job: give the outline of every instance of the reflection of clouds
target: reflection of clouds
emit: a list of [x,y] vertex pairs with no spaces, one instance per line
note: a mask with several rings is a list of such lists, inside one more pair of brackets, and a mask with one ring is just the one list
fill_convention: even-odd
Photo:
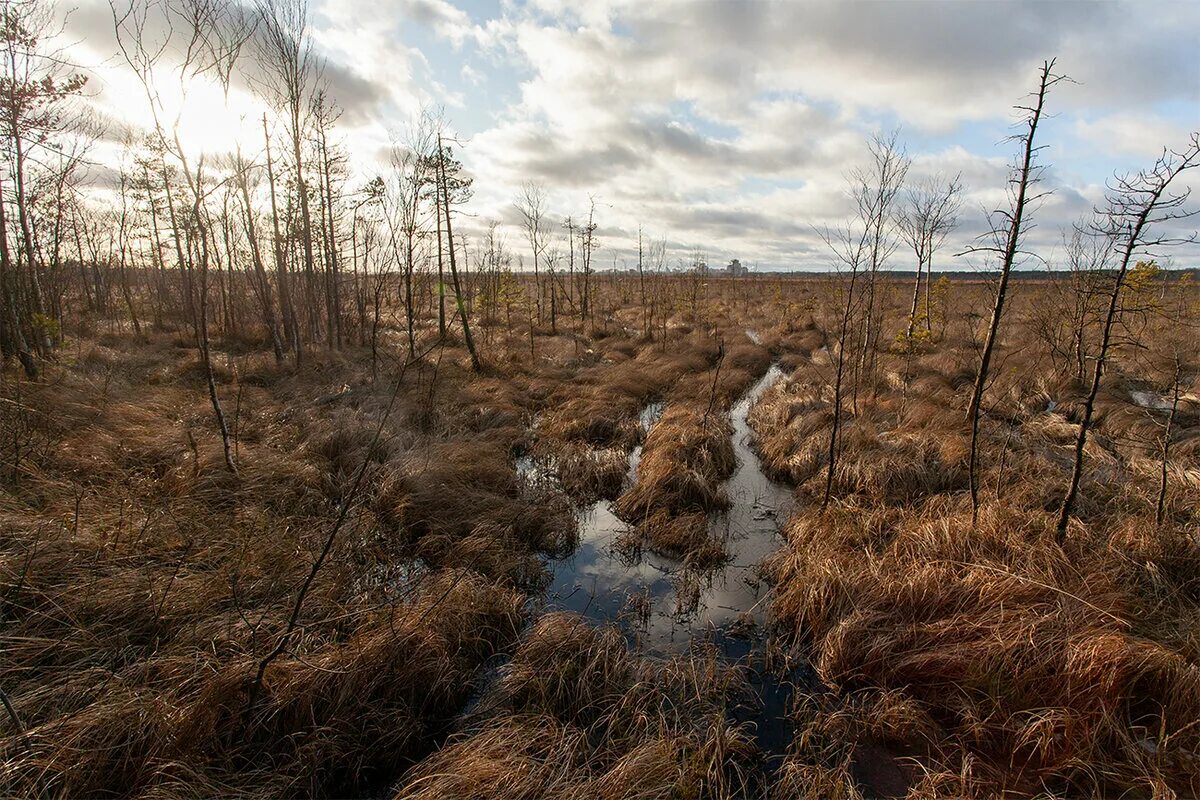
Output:
[[[778,520],[785,518],[792,497],[789,489],[770,480],[762,471],[758,457],[751,448],[752,432],[746,421],[750,408],[762,393],[783,375],[774,365],[731,411],[734,448],[738,465],[725,487],[733,503],[728,512],[710,517],[709,533],[725,541],[731,560],[722,568],[702,573],[684,569],[680,563],[646,552],[634,561],[615,551],[616,538],[629,527],[613,513],[610,503],[601,501],[579,512],[580,545],[572,557],[556,562],[550,595],[552,607],[574,611],[599,621],[625,621],[628,632],[644,649],[655,652],[680,652],[697,640],[747,615],[760,623],[764,616],[764,599],[768,589],[758,572],[758,564],[779,547]],[[642,595],[649,614],[636,617],[627,606],[632,595]],[[659,404],[643,412],[642,427],[648,427],[661,409]],[[631,465],[636,465],[641,447],[631,454]]]

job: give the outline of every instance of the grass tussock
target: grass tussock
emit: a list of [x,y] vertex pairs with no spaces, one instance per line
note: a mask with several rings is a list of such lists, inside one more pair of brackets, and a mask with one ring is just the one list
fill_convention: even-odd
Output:
[[956,771],[946,754],[968,754],[992,772],[990,780],[1019,793],[1045,788],[1088,794],[1144,790],[1156,781],[1184,796],[1195,794],[1200,735],[1193,723],[1200,711],[1200,650],[1196,649],[1200,548],[1176,532],[1135,525],[1115,539],[1081,534],[1065,552],[1053,544],[1050,519],[990,506],[973,532],[962,509],[933,504],[921,514],[851,509],[795,518],[789,526],[789,547],[771,566],[777,594],[773,610],[776,619],[813,648],[821,679],[843,692],[871,689],[903,692],[916,710],[941,725],[926,765],[937,773]]
[[[1084,411],[1096,327],[1068,331],[1042,291],[1013,291],[980,423],[980,517],[973,526],[966,488],[967,411],[990,291],[983,282],[937,285],[928,326],[914,342],[903,338],[911,289],[883,280],[877,293],[879,347],[851,340],[830,509],[821,514],[810,501],[824,492],[838,348],[839,281],[653,277],[649,307],[638,300],[646,287],[597,272],[587,322],[562,311],[556,327],[533,318],[534,287],[522,281],[476,330],[485,368],[476,375],[457,333],[439,341],[435,304],[418,302],[419,363],[408,364],[388,421],[379,426],[408,349],[400,310],[386,309],[378,348],[368,349],[350,328],[344,347],[313,347],[278,364],[246,308],[240,332],[212,317],[213,372],[238,473],[228,470],[194,339],[178,314],[136,339],[112,319],[65,320],[65,342],[35,383],[0,374],[0,684],[21,726],[2,715],[0,795],[151,798],[325,796],[529,798],[787,798],[1103,796],[1177,798],[1200,796],[1200,554],[1194,533],[1200,504],[1200,407],[1186,326],[1143,315],[1144,329],[1121,324],[1097,400],[1076,513],[1062,547],[1052,533]],[[787,705],[795,733],[778,770],[768,774],[742,706],[758,707],[750,672],[704,645],[665,660],[633,652],[620,631],[556,612],[529,621],[556,559],[575,549],[574,503],[611,497],[632,531],[618,546],[659,551],[684,563],[673,578],[678,613],[687,612],[726,550],[709,532],[709,515],[729,502],[721,486],[734,469],[729,412],[774,358],[790,375],[761,397],[750,417],[767,471],[802,488],[785,546],[766,563],[771,634],[790,649],[764,654],[762,668],[809,655],[821,683]],[[344,522],[298,613],[294,600],[344,507]],[[296,612],[296,630],[254,690],[256,672]],[[649,625],[648,597],[634,592],[622,615]],[[635,482],[625,487],[629,453],[644,444]],[[647,434],[639,417],[651,402],[665,411]],[[527,456],[547,479],[521,474]]]
[[727,348],[719,365],[705,373],[690,376],[676,385],[660,419],[649,430],[637,471],[636,481],[617,500],[614,507],[620,517],[635,526],[649,548],[675,558],[687,557],[696,563],[715,564],[723,559],[723,548],[697,525],[699,517],[726,508],[729,501],[720,485],[736,468],[729,408],[766,370],[770,363],[769,351],[748,341]]
[[[858,411],[845,409],[838,441],[838,455],[833,477],[833,494],[842,497],[857,496],[872,503],[905,504],[942,493],[966,488],[969,433],[961,413],[927,397],[887,395],[860,399]],[[818,495],[824,491],[833,421],[832,393],[803,373],[774,387],[751,409],[750,422],[757,435],[757,446],[767,473]]]
[[[540,586],[546,573],[537,553],[570,549],[574,522],[560,493],[521,485],[508,457],[519,393],[476,391],[441,396],[462,377],[448,366],[411,369],[388,425],[378,428],[391,388],[348,359],[314,354],[306,373],[256,366],[268,378],[243,383],[248,364],[233,365],[220,386],[238,472],[227,470],[207,397],[187,353],[152,341],[137,348],[92,348],[43,383],[21,386],[21,405],[8,404],[0,424],[18,447],[19,463],[6,465],[0,511],[6,535],[0,546],[0,671],[21,730],[5,721],[0,793],[13,796],[339,796],[368,794],[434,747],[472,691],[484,662],[513,642],[525,618],[526,588]],[[253,705],[249,698],[259,664],[286,627],[296,597],[344,502],[348,502],[343,528],[305,598],[294,637],[266,671]],[[486,445],[474,451],[457,438],[465,432]],[[351,503],[350,491],[361,469],[362,487]]]
[[303,655],[281,658],[270,665],[253,706],[249,697],[258,661],[249,655],[199,666],[188,659],[159,658],[118,672],[90,705],[30,727],[24,737],[6,737],[4,779],[7,791],[23,795],[94,796],[101,795],[192,796],[230,793],[249,796],[330,795],[359,792],[390,770],[425,754],[442,721],[464,702],[479,665],[516,634],[523,613],[519,594],[490,586],[472,575],[444,573],[426,579],[411,602],[360,617],[344,639],[306,647]]
[[518,478],[508,454],[498,447],[464,441],[441,443],[414,451],[394,463],[381,478],[371,504],[380,521],[403,538],[401,552],[408,551],[433,564],[458,564],[470,556],[462,551],[462,543],[469,540],[493,540],[498,548],[516,559],[538,553],[567,554],[574,548],[575,522],[566,503],[547,486],[529,486]]
[[753,765],[758,754],[746,729],[728,721],[726,709],[746,691],[739,671],[723,666],[712,652],[664,662],[630,653],[622,635],[613,628],[596,628],[572,614],[550,614],[540,618],[521,643],[493,691],[482,701],[481,721],[405,776],[396,798],[541,798],[727,798],[745,796],[753,787]]
[[645,518],[657,511],[673,514],[719,510],[728,502],[720,488],[720,481],[734,470],[735,464],[731,440],[732,428],[725,417],[690,404],[667,405],[662,416],[651,429],[645,444],[634,485],[617,499],[616,508],[621,517],[631,521]]
[[659,510],[630,527],[620,538],[616,545],[631,558],[635,558],[643,548],[679,561],[692,568],[702,570],[718,567],[728,559],[729,555],[723,541],[715,537],[710,530],[708,513],[691,512],[672,515]]
[[570,383],[547,395],[536,425],[535,454],[545,461],[553,463],[564,489],[578,499],[586,501],[617,497],[626,469],[610,454],[627,453],[644,437],[638,415],[648,403],[663,396],[683,377],[701,372],[711,367],[718,353],[716,344],[708,337],[692,336],[684,347],[674,352],[666,352],[649,344],[638,349],[632,342],[623,350],[618,343],[610,343],[610,355],[633,354],[607,360],[581,372]]

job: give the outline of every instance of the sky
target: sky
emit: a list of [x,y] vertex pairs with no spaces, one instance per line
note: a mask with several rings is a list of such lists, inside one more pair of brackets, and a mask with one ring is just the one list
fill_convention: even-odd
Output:
[[[954,256],[984,231],[988,211],[1004,204],[1007,175],[1016,150],[1015,104],[1027,99],[1044,59],[1057,58],[1057,70],[1072,79],[1054,87],[1039,136],[1044,190],[1026,246],[1040,256],[1025,263],[1030,269],[1061,265],[1063,232],[1103,200],[1106,180],[1114,174],[1149,167],[1165,146],[1180,149],[1200,126],[1200,2],[908,2],[650,2],[646,0],[311,0],[312,33],[331,95],[343,109],[337,134],[354,158],[350,189],[385,170],[389,150],[423,108],[440,108],[462,144],[460,155],[475,182],[460,228],[473,233],[498,219],[515,253],[525,248],[512,202],[524,180],[544,185],[554,217],[585,216],[594,199],[603,266],[630,264],[640,227],[648,239],[665,241],[669,266],[685,263],[698,248],[714,266],[736,257],[756,270],[827,270],[833,262],[818,232],[847,219],[846,175],[864,164],[870,135],[897,130],[913,162],[909,178],[961,174],[966,192],[958,229],[936,258],[935,269],[983,269],[982,256]],[[89,73],[88,101],[106,120],[136,126],[149,120],[140,86],[117,57],[108,0],[74,0],[64,32],[71,58]],[[227,95],[213,85],[192,87],[182,108],[186,147],[207,153],[259,148],[261,104],[242,81]],[[117,136],[110,135],[95,157],[110,166],[120,159]],[[1172,265],[1196,266],[1200,248],[1177,248]],[[913,268],[903,248],[892,259],[894,269]]]

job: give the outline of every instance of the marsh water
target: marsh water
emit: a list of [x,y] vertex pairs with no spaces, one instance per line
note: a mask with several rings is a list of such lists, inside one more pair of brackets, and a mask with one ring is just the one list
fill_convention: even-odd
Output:
[[[780,756],[792,738],[787,709],[796,684],[811,685],[806,666],[788,669],[770,662],[765,629],[768,587],[760,573],[759,564],[782,545],[780,526],[791,512],[792,490],[768,478],[754,449],[748,414],[761,395],[783,376],[781,370],[773,365],[731,410],[732,442],[738,465],[723,487],[730,502],[728,510],[708,517],[709,534],[723,542],[730,559],[719,568],[701,571],[688,568],[682,562],[645,550],[632,554],[620,544],[629,526],[616,516],[609,501],[599,501],[579,510],[579,544],[570,557],[547,561],[553,577],[544,599],[544,611],[569,610],[598,623],[616,623],[639,652],[662,656],[683,652],[700,643],[713,643],[722,657],[745,667],[756,699],[734,712],[738,721],[752,722],[759,745],[768,756]],[[528,480],[552,479],[548,469],[526,459],[517,466]],[[646,434],[662,413],[662,403],[651,404],[642,411],[639,423]],[[635,482],[643,448],[639,444],[630,455],[625,489]]]
[[[697,639],[707,636],[728,637],[733,630],[749,633],[764,621],[766,586],[759,575],[758,564],[780,546],[779,527],[790,511],[791,489],[768,479],[752,446],[752,433],[746,417],[760,395],[783,375],[774,365],[730,411],[737,468],[724,487],[731,504],[726,512],[709,516],[709,534],[725,543],[730,560],[715,570],[696,571],[675,560],[646,551],[632,554],[617,544],[628,526],[616,517],[608,501],[600,501],[580,510],[578,547],[570,557],[552,562],[553,580],[545,599],[549,610],[570,610],[599,622],[619,622],[642,651],[665,654],[686,649]],[[641,423],[647,433],[661,412],[661,404],[653,404],[642,413]],[[635,480],[642,449],[640,445],[631,453],[627,486]]]

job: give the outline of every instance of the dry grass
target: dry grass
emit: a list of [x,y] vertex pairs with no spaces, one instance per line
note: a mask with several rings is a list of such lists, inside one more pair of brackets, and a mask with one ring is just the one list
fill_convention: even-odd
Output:
[[615,509],[619,516],[634,525],[648,547],[670,557],[687,559],[696,564],[714,565],[725,558],[721,544],[710,537],[698,523],[703,516],[726,507],[729,501],[720,485],[736,468],[729,408],[767,369],[771,360],[767,349],[743,339],[724,353],[720,363],[708,371],[688,376],[676,384],[660,419],[653,425],[646,439],[635,483],[616,500]]
[[709,513],[697,511],[674,514],[659,510],[652,513],[624,532],[618,545],[630,558],[636,558],[643,547],[681,562],[687,567],[700,570],[708,570],[718,567],[729,558],[724,541],[714,536],[710,528]]
[[[3,793],[26,796],[251,796],[363,794],[430,750],[469,695],[483,662],[515,639],[525,613],[522,587],[540,586],[545,572],[535,553],[570,550],[575,524],[562,497],[535,493],[516,479],[508,452],[521,427],[511,393],[500,393],[489,408],[486,387],[445,400],[435,372],[452,388],[462,373],[443,363],[414,371],[400,411],[377,445],[371,444],[387,391],[339,358],[316,359],[305,377],[262,367],[254,384],[225,385],[227,415],[237,430],[238,477],[228,474],[189,352],[144,345],[126,350],[93,348],[57,373],[52,384],[22,388],[31,408],[54,408],[56,413],[6,419],[9,430],[23,433],[21,481],[3,496],[3,688],[23,722],[24,734],[5,729]],[[253,709],[247,701],[257,666],[283,628],[300,582],[364,461],[367,490],[351,505],[346,530],[314,583],[299,618],[301,635],[269,668]],[[250,363],[222,372],[224,381],[250,372]]]
[[726,709],[746,692],[739,673],[721,665],[712,651],[661,663],[631,654],[621,634],[613,628],[598,629],[581,619],[567,614],[543,615],[525,637],[492,693],[484,699],[480,722],[408,774],[396,798],[538,798],[728,798],[745,796],[753,788],[752,768],[757,754],[747,731],[728,722]]
[[[653,337],[645,337],[632,283],[608,276],[598,283],[595,329],[565,332],[483,329],[486,374],[472,375],[465,351],[453,342],[407,372],[395,413],[372,445],[403,350],[386,345],[373,381],[366,352],[311,350],[303,369],[277,365],[253,335],[218,344],[216,381],[237,438],[238,478],[226,472],[196,353],[187,335],[109,336],[72,343],[37,385],[4,378],[0,420],[0,682],[24,728],[3,721],[0,793],[16,796],[256,797],[377,795],[500,798],[868,797],[1120,796],[1166,798],[1200,795],[1200,545],[1194,535],[1200,503],[1200,416],[1191,372],[1172,431],[1165,524],[1153,523],[1166,410],[1136,398],[1164,398],[1167,372],[1154,336],[1114,357],[1096,411],[1079,511],[1064,548],[1051,535],[1080,418],[1083,384],[1029,321],[1036,296],[1015,299],[982,422],[981,519],[973,529],[965,488],[966,398],[973,374],[982,285],[962,285],[935,335],[910,348],[886,342],[903,324],[902,291],[886,301],[883,350],[848,398],[830,511],[820,515],[810,501],[822,485],[831,419],[830,283],[662,280]],[[646,438],[636,481],[616,503],[634,529],[626,547],[649,548],[684,562],[688,581],[725,558],[706,521],[726,501],[720,486],[734,468],[728,410],[775,358],[790,374],[758,402],[750,417],[766,469],[800,488],[785,547],[769,561],[771,620],[796,657],[809,657],[825,686],[793,704],[796,734],[780,771],[768,779],[748,727],[733,722],[739,704],[753,704],[743,670],[704,647],[668,660],[633,653],[620,632],[560,614],[526,618],[549,577],[545,562],[575,549],[574,503],[619,495],[645,404],[661,399],[665,412]],[[363,464],[363,488],[299,615],[296,637],[269,669],[253,707],[248,698],[257,666],[285,628],[298,589]],[[514,459],[532,453],[556,480],[522,480]],[[432,315],[418,337],[432,342]]]
[[1192,723],[1200,712],[1200,671],[1196,616],[1200,609],[1194,570],[1200,563],[1200,548],[1175,534],[1141,526],[1123,541],[1080,534],[1065,553],[1052,544],[1052,519],[991,507],[973,533],[968,512],[934,504],[920,513],[868,514],[851,506],[826,516],[795,519],[789,528],[789,550],[772,565],[778,593],[772,612],[813,648],[818,671],[826,683],[844,692],[869,687],[905,692],[919,708],[946,728],[936,742],[940,750],[973,753],[1004,773],[995,779],[1018,793],[1045,787],[1092,793],[1143,788],[1152,777],[1186,795],[1194,792],[1200,734]]
[[534,451],[541,459],[553,463],[564,487],[572,496],[584,501],[614,498],[620,491],[625,472],[624,460],[601,454],[627,453],[643,438],[637,415],[649,402],[663,396],[681,377],[710,367],[717,354],[717,345],[710,337],[691,335],[671,353],[650,345],[637,349],[631,358],[614,343],[609,343],[610,352],[617,356],[582,371],[569,384],[549,393],[544,403],[545,408],[538,418]]
[[28,727],[26,742],[14,737],[5,741],[5,790],[22,795],[90,796],[110,794],[160,796],[233,793],[257,796],[360,792],[404,762],[423,756],[442,721],[464,702],[479,664],[515,635],[522,613],[520,596],[465,574],[444,573],[426,579],[413,600],[376,613],[359,615],[343,640],[306,647],[304,654],[278,660],[271,667],[254,708],[248,707],[248,695],[257,662],[249,655],[221,660],[211,657],[157,654],[152,659],[117,670],[89,691],[92,701]]

